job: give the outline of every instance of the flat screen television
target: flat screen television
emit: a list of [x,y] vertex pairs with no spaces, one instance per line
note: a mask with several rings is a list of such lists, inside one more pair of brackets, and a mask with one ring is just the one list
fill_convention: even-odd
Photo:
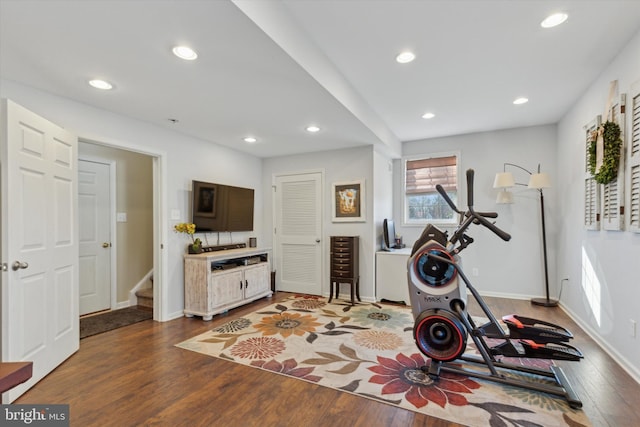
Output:
[[252,189],[193,180],[192,185],[192,221],[196,227],[196,232],[236,232],[253,231],[254,213],[254,190]]

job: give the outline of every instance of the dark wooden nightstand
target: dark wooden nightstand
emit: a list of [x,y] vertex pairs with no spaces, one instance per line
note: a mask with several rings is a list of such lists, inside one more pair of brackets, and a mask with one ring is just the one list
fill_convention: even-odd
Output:
[[334,283],[335,285],[335,296],[338,297],[341,283],[349,283],[351,287],[350,291],[351,299],[351,303],[355,304],[354,293],[358,301],[361,301],[359,294],[359,236],[331,236],[330,241],[330,276],[331,280],[330,287],[330,295],[329,302],[331,302],[334,292]]

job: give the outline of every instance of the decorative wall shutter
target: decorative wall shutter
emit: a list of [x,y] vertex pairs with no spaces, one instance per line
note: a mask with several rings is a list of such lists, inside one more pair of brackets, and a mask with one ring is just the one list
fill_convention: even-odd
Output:
[[585,158],[584,181],[584,228],[588,230],[600,230],[600,222],[599,185],[591,174],[589,166],[589,150],[591,133],[596,130],[601,123],[601,116],[597,116],[597,118],[585,126]]
[[631,108],[630,117],[631,127],[629,135],[630,137],[628,164],[629,170],[629,210],[628,214],[629,218],[629,230],[640,233],[640,88],[634,91],[631,96]]
[[626,94],[621,94],[619,102],[612,105],[609,117],[610,120],[619,125],[621,132],[621,138],[622,142],[620,150],[618,173],[617,178],[609,183],[602,185],[602,198],[603,204],[602,217],[603,229],[616,231],[624,229],[624,188],[625,166],[625,156],[626,116],[625,112],[626,104]]

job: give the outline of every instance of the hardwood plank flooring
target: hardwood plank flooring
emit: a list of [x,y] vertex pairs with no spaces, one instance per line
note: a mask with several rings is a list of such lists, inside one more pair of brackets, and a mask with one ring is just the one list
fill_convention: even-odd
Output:
[[[299,380],[288,378],[175,347],[180,342],[244,314],[288,297],[287,293],[278,293],[270,298],[265,298],[205,322],[198,318],[182,318],[162,323],[146,321],[84,339],[80,342],[80,350],[15,402],[19,404],[70,404],[71,426],[331,426],[410,426],[451,427],[459,425]],[[559,362],[584,404],[583,409],[595,426],[640,426],[640,386],[621,368],[560,309],[534,306],[527,301],[495,298],[484,298],[496,317],[511,313],[542,319],[562,325],[572,331],[575,337],[571,344],[581,349],[586,356],[582,362]],[[470,301],[469,312],[480,315],[478,307]]]

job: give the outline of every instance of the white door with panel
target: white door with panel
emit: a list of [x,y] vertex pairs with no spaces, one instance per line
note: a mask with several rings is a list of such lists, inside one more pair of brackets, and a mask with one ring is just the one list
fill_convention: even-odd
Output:
[[322,198],[322,172],[275,176],[275,234],[277,290],[282,291],[318,295],[322,295],[322,261],[323,257],[322,226],[322,215],[323,211]]
[[80,160],[78,176],[79,232],[79,281],[80,315],[91,313],[111,308],[111,246],[110,237],[111,233],[110,204],[110,165],[94,161]]
[[33,375],[30,380],[3,394],[3,402],[12,402],[66,359],[79,348],[78,279],[77,156],[77,137],[9,100],[2,100],[2,112],[0,169],[2,222],[2,261],[3,265],[2,280],[2,361],[33,361]]

